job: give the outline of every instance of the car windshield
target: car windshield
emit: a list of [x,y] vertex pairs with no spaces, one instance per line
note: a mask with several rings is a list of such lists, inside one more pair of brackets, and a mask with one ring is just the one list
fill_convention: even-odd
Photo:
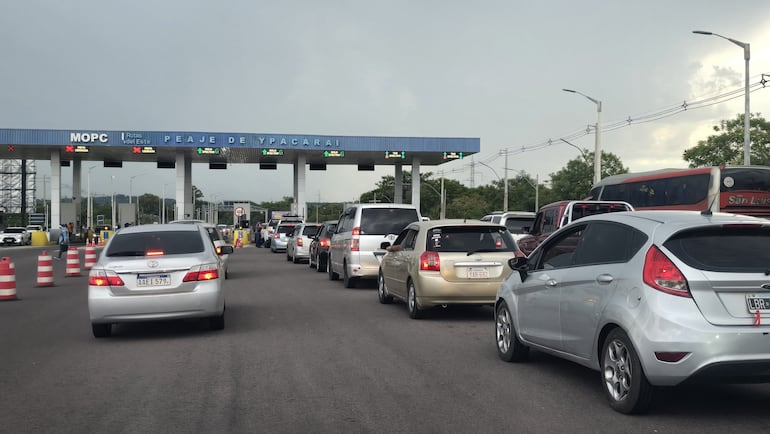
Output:
[[408,224],[418,220],[418,215],[416,209],[402,208],[364,208],[361,214],[360,235],[378,235],[399,234]]
[[427,243],[426,250],[440,252],[468,252],[513,251],[517,250],[516,244],[509,234],[505,229],[497,227],[471,226],[447,226],[443,227],[432,228],[427,235]]
[[4,230],[4,233],[22,233],[27,229],[21,228],[8,228]]
[[149,251],[154,254],[171,255],[180,254],[199,253],[204,251],[204,245],[200,236],[198,236],[198,232],[186,231],[165,231],[163,232],[144,232],[117,234],[111,242],[105,254],[109,257],[114,256],[145,256]]

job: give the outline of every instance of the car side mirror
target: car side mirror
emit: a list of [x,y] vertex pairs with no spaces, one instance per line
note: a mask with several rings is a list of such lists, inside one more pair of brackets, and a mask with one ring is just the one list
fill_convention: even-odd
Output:
[[386,241],[387,242],[382,242],[380,245],[380,249],[386,250],[389,246],[390,248],[391,243]]
[[234,253],[234,249],[233,246],[229,245],[223,245],[225,246],[221,246],[218,250],[218,253],[220,256],[226,254],[230,254]]
[[522,282],[525,280],[528,274],[527,270],[528,270],[528,257],[516,257],[509,259],[508,264],[511,269],[519,272]]

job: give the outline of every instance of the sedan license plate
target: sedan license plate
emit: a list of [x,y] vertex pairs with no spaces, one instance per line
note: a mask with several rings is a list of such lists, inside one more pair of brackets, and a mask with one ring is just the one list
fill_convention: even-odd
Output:
[[770,297],[759,296],[751,294],[746,296],[747,303],[749,311],[753,313],[758,311],[761,313],[770,312]]
[[489,278],[489,270],[486,268],[469,268],[468,270],[467,277],[470,279],[482,279]]
[[136,280],[137,287],[146,287],[169,286],[171,283],[170,274],[141,274],[137,276],[137,282]]

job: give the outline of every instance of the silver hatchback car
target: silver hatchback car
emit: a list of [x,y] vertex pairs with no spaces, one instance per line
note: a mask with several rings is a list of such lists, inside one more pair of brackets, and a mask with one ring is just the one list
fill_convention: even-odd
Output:
[[221,255],[233,253],[233,247],[228,245],[216,249],[204,227],[197,224],[163,224],[133,226],[121,229],[112,236],[95,264],[90,270],[88,280],[88,305],[93,334],[97,337],[110,337],[113,323],[191,318],[208,318],[211,329],[217,330],[224,328],[225,295],[223,286],[224,266]]
[[648,409],[655,386],[672,386],[687,381],[724,382],[770,382],[770,221],[752,217],[691,211],[635,211],[586,217],[559,230],[534,250],[528,258],[516,258],[509,262],[514,271],[499,289],[495,307],[496,325],[496,344],[499,356],[506,361],[524,361],[530,348],[552,354],[600,371],[602,388],[612,408],[623,413],[639,413]]

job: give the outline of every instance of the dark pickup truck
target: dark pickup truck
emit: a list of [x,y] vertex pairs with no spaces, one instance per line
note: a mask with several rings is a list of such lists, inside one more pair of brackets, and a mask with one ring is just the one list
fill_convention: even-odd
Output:
[[581,200],[579,201],[559,201],[544,206],[537,212],[533,225],[528,234],[518,240],[518,246],[523,253],[528,255],[544,240],[552,233],[574,221],[586,216],[603,213],[627,211],[634,211],[633,206],[626,202],[620,201],[603,201]]

